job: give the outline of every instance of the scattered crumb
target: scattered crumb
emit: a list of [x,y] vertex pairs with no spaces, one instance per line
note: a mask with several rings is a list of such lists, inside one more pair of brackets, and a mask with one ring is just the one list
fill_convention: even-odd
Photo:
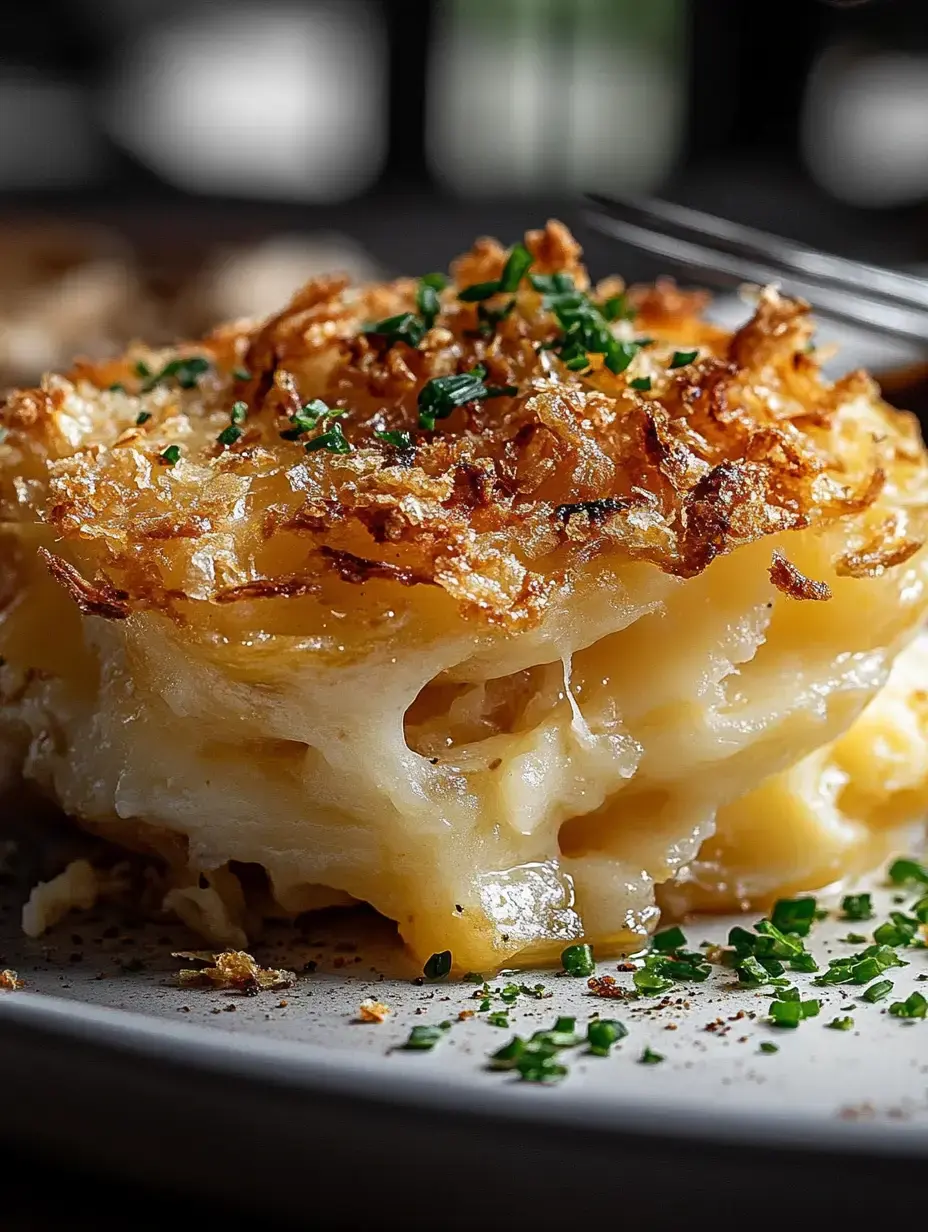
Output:
[[358,1021],[366,1023],[382,1023],[391,1012],[390,1007],[384,1003],[368,998],[361,1002],[358,1013]]
[[24,983],[18,976],[16,971],[9,969],[4,969],[0,971],[0,990],[7,991],[15,991],[23,987]]
[[74,908],[88,910],[95,906],[101,890],[97,872],[87,860],[79,859],[69,863],[62,873],[47,882],[39,882],[32,890],[22,910],[22,930],[28,937],[37,938],[60,921]]
[[467,1009],[460,1011],[458,1015],[458,1021],[465,1021],[474,1017],[475,1017],[475,1011]]
[[262,991],[273,991],[290,988],[295,983],[296,977],[294,972],[260,967],[252,956],[244,951],[229,950],[215,955],[188,951],[174,952],[172,957],[213,964],[197,969],[182,969],[178,974],[178,981],[182,987],[210,987],[222,989],[235,989],[246,995],[256,995]]
[[588,987],[592,995],[608,999],[626,999],[628,995],[625,989],[619,986],[613,976],[592,977],[588,981]]

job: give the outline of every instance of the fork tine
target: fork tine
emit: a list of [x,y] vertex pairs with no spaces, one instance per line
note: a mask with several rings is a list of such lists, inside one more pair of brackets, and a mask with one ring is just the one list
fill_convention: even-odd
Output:
[[634,222],[647,227],[659,224],[660,228],[678,232],[681,238],[704,242],[710,236],[718,247],[732,255],[763,263],[771,263],[786,271],[849,287],[872,298],[883,296],[920,308],[928,308],[928,282],[915,276],[825,253],[790,240],[672,203],[655,199],[633,198],[613,199],[591,194],[588,199],[609,218]]
[[[784,269],[772,263],[764,264],[728,254],[706,244],[697,243],[616,219],[598,217],[590,220],[598,230],[658,256],[669,264],[698,274],[704,282],[728,288],[747,283],[763,285],[784,280]],[[788,291],[812,302],[825,315],[858,326],[866,326],[892,336],[909,338],[925,344],[928,340],[928,310],[864,295],[843,285],[820,282],[808,275],[797,275],[785,271]]]

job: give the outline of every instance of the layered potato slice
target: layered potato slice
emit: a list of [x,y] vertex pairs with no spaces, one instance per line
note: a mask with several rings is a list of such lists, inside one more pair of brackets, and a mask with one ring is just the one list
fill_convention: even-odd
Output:
[[2,718],[7,769],[37,783],[84,827],[164,860],[171,884],[166,903],[213,941],[240,944],[259,917],[362,899],[393,920],[417,957],[450,949],[458,972],[543,961],[581,937],[604,949],[636,948],[658,918],[657,891],[671,908],[722,907],[835,880],[920,816],[925,797],[925,669],[904,671],[881,696],[897,656],[924,663],[916,636],[926,608],[928,467],[915,420],[886,406],[872,380],[858,371],[831,385],[820,377],[808,307],[765,290],[746,326],[731,335],[702,319],[703,299],[667,284],[626,290],[614,279],[591,290],[575,241],[552,222],[510,252],[486,239],[452,266],[452,277],[351,288],[339,277],[311,280],[275,318],[226,326],[198,343],[83,365],[8,399],[0,448]]

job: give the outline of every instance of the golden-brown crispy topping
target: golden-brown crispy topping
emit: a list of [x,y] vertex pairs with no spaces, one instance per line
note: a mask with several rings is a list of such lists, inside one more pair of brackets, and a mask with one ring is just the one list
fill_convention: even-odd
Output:
[[[152,606],[179,620],[189,618],[189,604],[263,598],[280,602],[372,578],[403,585],[433,584],[452,596],[464,616],[518,630],[539,622],[551,602],[597,556],[644,561],[679,577],[695,577],[719,556],[760,538],[861,516],[852,546],[835,565],[842,573],[862,577],[903,562],[926,536],[924,456],[914,421],[882,403],[871,379],[855,372],[831,386],[821,378],[807,307],[767,289],[749,322],[732,334],[699,317],[705,299],[664,282],[627,292],[638,318],[613,322],[614,337],[630,348],[628,367],[616,373],[594,352],[585,371],[571,370],[560,357],[561,324],[549,301],[524,279],[507,316],[487,330],[476,305],[458,300],[455,288],[500,277],[508,253],[494,240],[481,240],[452,266],[456,285],[442,292],[439,318],[416,347],[365,334],[370,321],[417,309],[414,279],[349,290],[339,277],[312,279],[280,313],[257,325],[238,322],[176,352],[144,353],[151,372],[192,351],[210,362],[194,390],[163,380],[144,394],[134,366],[141,353],[74,372],[78,385],[50,377],[42,389],[14,393],[0,415],[9,433],[0,448],[0,515],[7,524],[44,522],[58,538],[54,556],[43,550],[45,563],[83,611],[116,619]],[[429,431],[419,425],[418,395],[430,379],[469,372],[478,364],[488,386],[514,386],[518,392],[457,405]],[[589,286],[578,246],[562,223],[526,235],[535,274],[566,273],[580,290]],[[348,452],[304,451],[310,433],[293,440],[292,418],[305,404],[337,410]],[[247,403],[247,433],[232,451],[215,448],[236,399]],[[899,498],[908,514],[885,547],[872,532]],[[811,597],[816,584],[794,578],[782,562],[771,576],[789,593]],[[174,444],[182,449],[176,467],[158,465],[159,454]],[[383,433],[408,433],[413,445],[401,450]],[[674,353],[696,350],[695,360],[674,366]],[[129,392],[106,392],[115,381]]]
[[769,576],[774,585],[783,593],[794,599],[820,601],[830,599],[833,594],[826,583],[808,578],[777,549],[773,554],[772,564],[769,569]]

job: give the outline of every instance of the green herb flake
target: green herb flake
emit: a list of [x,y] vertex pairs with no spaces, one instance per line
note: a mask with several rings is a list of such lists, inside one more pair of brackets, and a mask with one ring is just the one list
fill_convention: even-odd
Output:
[[690,351],[675,351],[668,366],[670,370],[677,369],[690,364],[697,358],[699,352],[698,348]]
[[407,431],[376,431],[374,435],[381,442],[402,451],[410,450],[414,448],[414,442],[411,434]]
[[882,980],[872,984],[862,994],[864,1000],[870,1003],[874,1003],[883,999],[890,994],[893,988],[892,980]]
[[848,1031],[853,1029],[855,1025],[853,1017],[849,1016],[840,1016],[833,1019],[828,1023],[824,1025],[830,1029],[842,1031]]
[[910,858],[896,859],[889,867],[887,873],[890,881],[896,885],[908,885],[915,884],[928,886],[928,867]]
[[323,450],[333,454],[346,454],[352,451],[351,443],[345,438],[340,422],[334,422],[331,428],[306,443],[304,447],[306,452],[311,452]]
[[636,378],[629,381],[629,387],[638,391],[645,392],[651,391],[652,385],[652,379],[649,375],[644,377]]
[[432,328],[441,310],[440,293],[448,284],[448,278],[443,273],[433,273],[423,276],[419,281],[417,292],[417,306],[425,331]]
[[407,1040],[401,1047],[405,1050],[429,1051],[438,1043],[449,1028],[450,1024],[443,1023],[439,1025],[418,1025],[413,1027]]
[[864,934],[854,933],[848,933],[847,935],[838,939],[841,943],[856,944],[860,944],[868,940]]
[[450,950],[432,954],[423,967],[423,973],[426,979],[433,981],[443,979],[450,973],[452,966],[452,954]]
[[503,292],[512,293],[518,290],[520,284],[534,261],[532,255],[523,244],[517,243],[511,249],[498,285],[498,290]]
[[594,1019],[589,1022],[587,1028],[587,1035],[588,1051],[593,1055],[601,1057],[608,1056],[613,1045],[627,1036],[628,1032],[626,1026],[618,1020],[603,1019]]
[[766,1054],[773,1054],[779,1052],[779,1046],[771,1041],[762,1041],[759,1045],[759,1052]]
[[141,426],[148,422],[152,417],[151,412],[143,411],[138,414],[136,421],[136,425]]
[[232,424],[225,428],[217,437],[217,443],[225,447],[228,447],[236,443],[242,435],[242,429]]
[[574,977],[587,977],[593,974],[595,970],[595,963],[591,946],[587,944],[577,944],[567,947],[561,954],[562,967],[567,974]]
[[489,280],[484,282],[472,284],[458,291],[458,299],[467,303],[474,303],[483,301],[490,298],[500,291],[500,280]]
[[664,993],[674,986],[674,981],[654,970],[646,967],[638,970],[634,973],[633,980],[634,985],[639,994],[656,996]]
[[108,390],[111,392],[126,393],[126,388],[124,384],[116,382],[108,386]]
[[401,341],[414,350],[419,345],[426,331],[426,327],[416,314],[411,312],[404,312],[372,323],[364,327],[362,331],[366,335],[379,338],[388,348]]
[[924,1019],[928,1010],[928,1000],[920,993],[915,991],[906,1000],[892,1003],[889,1007],[889,1013],[894,1016],[905,1019]]
[[142,392],[148,392],[156,386],[169,380],[175,380],[182,389],[189,390],[196,387],[200,377],[210,370],[211,362],[203,356],[185,356],[169,361],[158,373],[148,375],[142,387]]
[[437,420],[447,418],[455,409],[473,401],[482,400],[499,395],[484,385],[485,369],[479,365],[465,373],[430,379],[418,393],[419,427],[433,431]]
[[795,899],[781,899],[776,902],[770,916],[770,922],[783,933],[790,933],[800,936],[808,935],[816,915],[816,900],[812,896]]
[[487,1015],[486,1022],[495,1027],[508,1029],[510,1025],[509,1019],[507,1011],[495,1011]]
[[633,320],[637,314],[637,310],[630,305],[625,294],[621,293],[610,297],[601,304],[601,311],[606,320],[610,322],[621,319],[628,320]]
[[166,465],[173,466],[179,461],[181,454],[181,450],[179,445],[174,444],[169,446],[160,454],[160,458]]
[[865,921],[874,917],[871,893],[848,894],[843,898],[841,906],[843,919],[854,921]]
[[665,1056],[654,1051],[649,1047],[645,1047],[639,1059],[639,1063],[644,1064],[656,1064],[661,1063],[666,1059]]
[[515,1036],[511,1041],[492,1054],[488,1063],[489,1068],[495,1070],[510,1070],[515,1068],[526,1051],[526,1041],[519,1036]]
[[230,418],[232,423],[237,425],[242,423],[246,420],[248,413],[248,406],[246,402],[238,400],[234,402],[230,411]]
[[687,940],[684,933],[677,925],[654,935],[651,940],[651,950],[661,953],[671,953],[686,946]]
[[892,947],[908,946],[915,938],[920,926],[920,922],[916,917],[907,915],[898,911],[891,911],[890,920],[877,927],[873,933],[874,941],[881,945]]
[[148,364],[142,360],[135,361],[134,368],[135,374],[140,378],[145,379],[151,376],[151,370]]
[[800,1000],[776,1000],[771,1003],[768,1020],[770,1024],[782,1028],[796,1028],[804,1017]]
[[541,1084],[550,1085],[561,1081],[568,1073],[568,1068],[558,1061],[555,1055],[547,1055],[541,1052],[528,1051],[519,1061],[516,1067],[522,1081]]

